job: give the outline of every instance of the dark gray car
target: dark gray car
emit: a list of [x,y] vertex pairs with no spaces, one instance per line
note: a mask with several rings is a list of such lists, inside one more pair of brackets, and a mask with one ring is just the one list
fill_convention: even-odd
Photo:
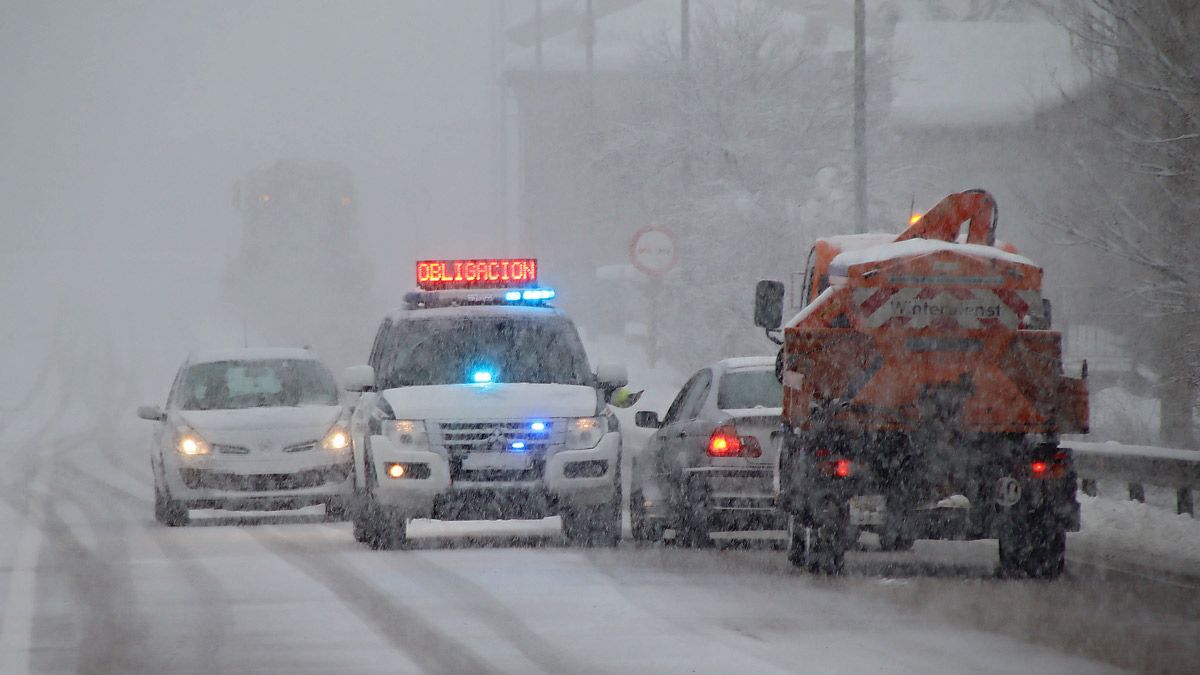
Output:
[[783,528],[783,521],[773,504],[773,468],[778,452],[771,434],[780,427],[782,388],[774,373],[774,356],[725,359],[698,370],[688,379],[661,420],[654,411],[637,412],[637,426],[655,429],[632,465],[631,516],[634,539],[646,541],[657,540],[667,528],[674,530],[676,542],[700,547],[711,543],[710,531]]

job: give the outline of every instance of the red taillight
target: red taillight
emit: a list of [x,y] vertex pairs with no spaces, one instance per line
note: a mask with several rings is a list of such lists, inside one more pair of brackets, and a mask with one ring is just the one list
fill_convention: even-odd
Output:
[[708,455],[715,457],[735,457],[742,455],[742,443],[737,434],[736,428],[731,425],[723,425],[715,430],[711,436],[708,446]]
[[752,436],[738,437],[742,448],[742,453],[745,457],[752,458],[760,458],[762,455],[762,449],[757,439]]
[[1060,479],[1065,478],[1069,475],[1070,459],[1070,455],[1065,452],[1058,452],[1051,460],[1036,460],[1031,462],[1030,467],[1030,474],[1033,479]]
[[[851,460],[844,458],[833,458],[831,459],[822,459],[816,463],[816,468],[821,475],[838,478],[848,478],[853,472],[853,464]],[[827,450],[825,455],[828,456]]]
[[851,472],[851,462],[847,459],[839,459],[834,462],[834,468],[833,472],[835,476],[842,478],[849,476]]

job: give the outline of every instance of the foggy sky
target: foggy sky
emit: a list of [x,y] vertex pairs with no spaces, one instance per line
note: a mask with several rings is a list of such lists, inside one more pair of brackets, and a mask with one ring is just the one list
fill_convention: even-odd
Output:
[[487,0],[384,2],[121,2],[6,0],[0,6],[0,205],[0,244],[6,257],[34,250],[222,251],[236,244],[240,224],[231,204],[231,184],[256,166],[283,157],[342,161],[356,173],[364,234],[377,238],[377,266],[385,262],[384,252],[395,249],[407,262],[414,235],[438,240],[468,231],[488,232],[491,219],[489,156],[490,18]]

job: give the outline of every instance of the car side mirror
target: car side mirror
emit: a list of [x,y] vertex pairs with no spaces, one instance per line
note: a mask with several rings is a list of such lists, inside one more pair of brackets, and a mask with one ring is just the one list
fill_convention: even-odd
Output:
[[343,371],[342,380],[342,384],[344,389],[349,392],[360,393],[375,390],[375,371],[370,365],[357,365],[348,367]]
[[635,412],[635,426],[643,428],[652,428],[654,429],[661,428],[662,424],[658,416],[657,412],[646,410]]
[[610,390],[625,386],[628,382],[628,374],[625,366],[620,364],[606,363],[597,364],[596,373],[596,379],[602,388]]
[[146,405],[137,407],[137,416],[142,419],[152,421],[161,421],[165,419],[165,413],[156,405]]
[[756,286],[754,317],[754,325],[770,330],[778,329],[782,323],[782,315],[784,292],[784,283],[774,280],[760,280]]

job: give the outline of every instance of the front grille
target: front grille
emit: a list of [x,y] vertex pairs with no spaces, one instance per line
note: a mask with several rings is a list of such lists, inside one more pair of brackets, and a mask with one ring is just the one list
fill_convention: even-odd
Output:
[[452,458],[450,462],[450,476],[452,481],[479,482],[515,482],[540,480],[544,474],[544,460],[536,459],[532,461],[530,468],[521,470],[501,469],[476,469],[472,470],[462,469],[462,458]]
[[[249,448],[242,446],[223,444],[213,444],[212,448],[215,453],[222,454],[236,454],[240,455],[249,454],[252,452]],[[282,451],[288,453],[307,451],[315,449],[319,441],[313,440],[283,447]],[[272,452],[275,448],[269,447],[258,449],[259,452]]]
[[[563,429],[551,419],[531,419],[492,421],[466,421],[458,420],[431,422],[428,427],[431,434],[431,443],[445,447],[450,466],[451,481],[478,482],[513,482],[536,481],[543,477],[546,457],[552,446],[561,445],[563,441]],[[530,467],[521,469],[463,469],[464,458],[474,453],[492,453],[513,452],[513,443],[523,443],[520,454],[530,458]],[[535,422],[541,422],[545,428],[535,432],[530,426]]]
[[464,456],[471,452],[505,451],[515,442],[525,443],[524,452],[528,454],[543,454],[548,445],[553,444],[561,434],[552,420],[540,420],[546,427],[541,431],[533,431],[530,427],[534,420],[520,420],[516,421],[446,421],[434,423],[441,438],[436,439],[446,448],[450,456]]
[[326,484],[343,482],[349,476],[352,466],[350,462],[342,464],[290,473],[258,474],[238,474],[204,469],[186,468],[180,470],[182,479],[189,489],[209,489],[231,491],[254,492],[295,490],[318,487]]

